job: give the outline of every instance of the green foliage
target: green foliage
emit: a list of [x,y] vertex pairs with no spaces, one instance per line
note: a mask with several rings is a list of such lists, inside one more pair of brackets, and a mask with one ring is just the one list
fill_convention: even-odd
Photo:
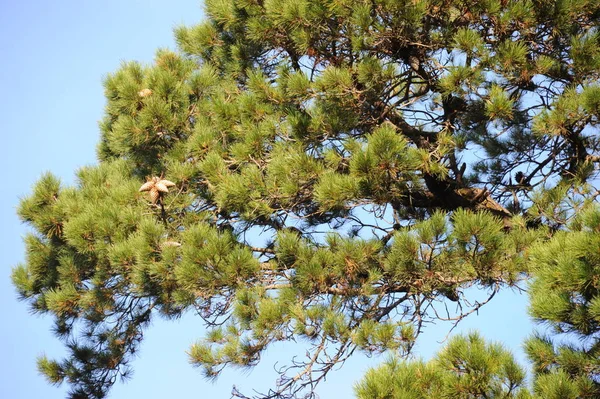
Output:
[[[590,206],[577,217],[570,230],[557,233],[551,240],[537,245],[532,249],[531,261],[534,266],[534,279],[530,288],[530,313],[537,320],[543,322],[552,328],[552,336],[535,335],[526,342],[525,348],[528,356],[532,359],[536,373],[535,389],[542,397],[597,397],[600,393],[600,387],[597,381],[600,371],[597,337],[600,330],[599,298],[600,256],[591,248],[597,248],[600,244],[600,209],[596,206]],[[560,336],[566,335],[578,340],[561,341]]]
[[[56,333],[69,350],[63,361],[40,359],[38,368],[53,383],[69,382],[72,397],[103,398],[118,376],[128,376],[128,365],[153,317],[173,318],[192,308],[213,329],[188,351],[192,362],[214,378],[228,365],[252,367],[271,344],[300,339],[306,343],[306,357],[297,359],[272,392],[284,398],[301,395],[354,352],[410,354],[424,323],[438,321],[438,308],[457,301],[462,318],[482,305],[468,299],[469,288],[478,287],[493,296],[499,290],[532,277],[532,316],[562,332],[586,338],[580,346],[556,344],[552,338],[534,338],[526,345],[535,365],[534,394],[543,397],[595,397],[598,371],[597,335],[600,315],[596,253],[599,213],[590,205],[597,200],[599,149],[598,31],[600,4],[591,0],[500,1],[378,0],[274,1],[206,0],[206,20],[196,26],[175,28],[179,51],[159,50],[151,66],[129,61],[105,79],[106,112],[100,126],[99,164],[79,170],[75,187],[66,187],[50,174],[43,175],[17,211],[33,230],[25,239],[25,260],[12,271],[13,285],[34,311],[54,315]],[[521,372],[504,350],[474,335],[456,340],[432,362],[409,364],[393,361],[385,366],[397,384],[372,375],[363,395],[405,395],[400,397],[461,397],[458,390],[474,395],[526,397]],[[448,364],[459,359],[469,370],[448,370]],[[484,350],[497,354],[495,359],[482,358]]]
[[429,362],[418,361],[402,362],[395,358],[386,361],[383,365],[368,371],[363,379],[355,387],[356,396],[361,399],[382,398],[406,399],[445,398],[518,398],[523,399],[531,397],[525,386],[525,372],[515,361],[511,353],[498,344],[487,344],[476,332],[465,336],[456,336]]
[[510,120],[513,115],[513,107],[514,105],[507,92],[497,85],[493,85],[489,91],[489,98],[486,103],[486,111],[487,115],[491,120],[496,118]]

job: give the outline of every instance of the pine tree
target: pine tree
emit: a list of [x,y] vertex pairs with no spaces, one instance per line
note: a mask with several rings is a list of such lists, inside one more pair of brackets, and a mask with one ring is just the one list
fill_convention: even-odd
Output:
[[[595,207],[580,214],[572,220],[568,230],[557,232],[551,240],[537,245],[532,249],[532,267],[535,278],[532,282],[530,292],[530,313],[535,319],[551,327],[550,334],[536,334],[525,343],[525,349],[534,366],[536,384],[548,397],[563,398],[595,398],[600,396],[600,255],[597,250],[600,246],[600,208]],[[569,388],[573,395],[558,394],[559,389]]]
[[473,399],[487,398],[492,399],[528,399],[532,397],[526,387],[525,380],[526,373],[516,362],[511,353],[498,344],[488,344],[476,332],[465,336],[455,336],[434,359],[426,363],[422,361],[402,362],[392,358],[376,369],[369,370],[361,382],[354,387],[358,399],[389,398],[415,399],[438,398]]
[[[152,66],[129,61],[105,80],[106,114],[102,122],[97,165],[78,170],[76,187],[64,187],[52,174],[44,175],[17,212],[33,229],[26,241],[26,261],[13,270],[13,282],[34,311],[54,315],[56,333],[70,351],[64,360],[39,359],[39,367],[51,383],[69,382],[72,398],[103,398],[117,378],[129,374],[128,364],[153,317],[173,318],[192,308],[212,327],[204,340],[190,349],[191,360],[213,378],[227,365],[253,367],[269,344],[303,338],[310,346],[307,357],[284,371],[268,397],[287,397],[310,392],[329,371],[357,350],[409,354],[424,324],[442,317],[458,321],[482,305],[470,306],[464,289],[475,286],[494,294],[529,277],[535,249],[569,240],[578,252],[591,227],[573,225],[599,195],[593,186],[600,158],[596,125],[600,112],[600,33],[600,4],[595,0],[278,0],[206,0],[207,20],[197,26],[176,28],[179,51],[159,50]],[[574,296],[571,308],[564,306],[565,293],[597,284],[585,260],[578,281],[552,275],[553,259],[534,267],[540,291],[557,290],[552,297],[561,310],[533,306],[533,315],[594,339],[596,306],[586,291]],[[555,354],[551,364],[540,358],[537,369],[546,370],[574,358]],[[440,313],[446,301],[458,302],[460,312],[446,316]],[[594,350],[581,361],[593,364]],[[569,268],[568,258],[557,266]],[[587,365],[575,373],[590,372]]]
[[600,256],[597,250],[600,246],[600,207],[593,206],[571,219],[569,225],[548,240],[539,241],[532,246],[529,258],[531,279],[529,292],[531,316],[540,323],[548,325],[551,329],[547,335],[537,333],[525,342],[524,346],[532,366],[533,383],[528,387],[525,383],[525,371],[514,360],[511,354],[497,344],[487,344],[477,333],[453,338],[433,360],[427,363],[421,361],[401,362],[395,357],[377,368],[371,369],[355,387],[358,399],[391,398],[512,398],[565,399],[600,398]]

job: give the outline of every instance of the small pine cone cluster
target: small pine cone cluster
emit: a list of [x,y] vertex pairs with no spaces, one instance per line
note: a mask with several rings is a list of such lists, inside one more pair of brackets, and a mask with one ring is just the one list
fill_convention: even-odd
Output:
[[173,182],[154,176],[140,187],[139,192],[149,192],[151,201],[154,204],[158,203],[161,199],[163,195],[169,192],[168,188],[176,185]]

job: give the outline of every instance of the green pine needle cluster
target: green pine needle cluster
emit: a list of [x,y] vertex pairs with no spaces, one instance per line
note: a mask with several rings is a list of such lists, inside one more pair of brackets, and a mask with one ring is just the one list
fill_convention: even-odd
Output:
[[476,332],[468,335],[455,337],[429,362],[419,361],[403,362],[396,358],[391,358],[382,365],[368,371],[363,379],[355,387],[356,396],[360,399],[383,398],[414,399],[437,398],[460,398],[464,399],[487,398],[497,398],[524,399],[532,397],[526,389],[525,372],[516,362],[511,353],[498,344],[489,344]]

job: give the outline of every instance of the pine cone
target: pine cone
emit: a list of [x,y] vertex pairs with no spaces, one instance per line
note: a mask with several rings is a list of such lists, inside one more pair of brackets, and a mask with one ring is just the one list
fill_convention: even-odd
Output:
[[182,244],[178,242],[172,241],[166,241],[162,243],[162,247],[181,247]]
[[172,187],[176,184],[168,180],[165,180],[160,177],[155,177],[151,178],[145,183],[140,187],[139,192],[144,192],[148,191],[150,194],[150,198],[153,204],[156,204],[160,200],[161,196],[169,192],[168,187]]
[[148,96],[152,94],[153,93],[151,89],[146,88],[138,92],[138,95],[143,98]]
[[163,193],[168,193],[168,189],[166,185],[161,182],[157,182],[154,187],[160,192]]
[[160,193],[154,186],[150,191],[150,197],[153,204],[156,204],[158,201],[160,197]]

